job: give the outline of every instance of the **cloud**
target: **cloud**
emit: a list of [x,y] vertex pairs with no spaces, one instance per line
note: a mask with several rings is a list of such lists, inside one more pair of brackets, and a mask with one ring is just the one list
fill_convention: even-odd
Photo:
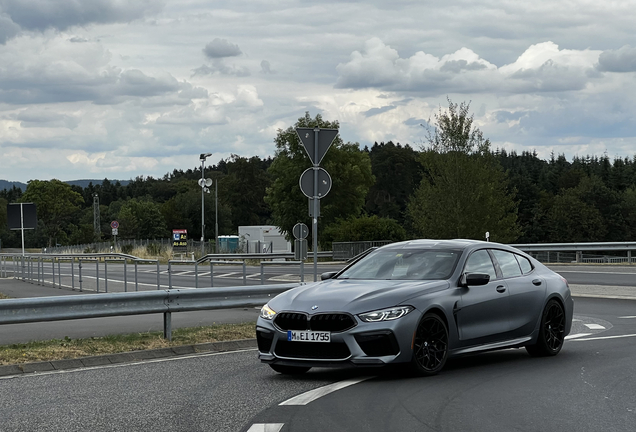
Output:
[[211,59],[216,59],[239,56],[242,52],[238,45],[231,43],[224,39],[215,38],[212,42],[208,43],[203,50],[204,54]]
[[349,62],[339,64],[336,69],[339,75],[335,88],[361,89],[366,88],[404,92],[418,92],[432,96],[453,93],[484,93],[488,92],[505,93],[557,92],[583,89],[591,79],[595,79],[594,66],[601,51],[583,50],[560,50],[556,44],[548,42],[532,45],[513,62],[498,68],[468,48],[462,48],[440,58],[420,51],[408,58],[401,58],[396,50],[386,45],[378,37],[366,41],[364,50],[352,52]]
[[626,45],[617,50],[609,50],[605,51],[599,56],[598,69],[605,72],[636,72],[636,48]]
[[231,75],[241,77],[250,76],[251,74],[247,67],[241,67],[233,65],[229,66],[224,63],[222,59],[218,59],[213,61],[212,65],[203,65],[198,68],[194,69],[192,76],[213,75],[217,74],[222,75]]
[[100,0],[80,1],[58,0],[0,0],[0,10],[4,12],[14,24],[25,30],[42,31],[51,28],[59,30],[63,30],[76,25],[86,25],[92,23],[105,23],[128,22],[158,13],[163,9],[165,1],[149,0],[128,1],[114,0]]
[[365,117],[369,117],[383,113],[392,110],[396,108],[396,106],[382,106],[384,107],[370,109],[363,113]]
[[261,71],[259,71],[263,74],[274,74],[277,72],[271,69],[271,67],[270,62],[266,60],[262,60],[260,66],[261,64]]

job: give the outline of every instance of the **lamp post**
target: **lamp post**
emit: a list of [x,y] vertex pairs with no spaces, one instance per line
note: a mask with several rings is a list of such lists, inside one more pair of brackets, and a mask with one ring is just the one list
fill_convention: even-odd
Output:
[[201,178],[198,182],[202,189],[202,221],[201,244],[201,248],[202,256],[206,255],[205,254],[205,227],[204,204],[204,194],[209,192],[208,186],[212,185],[212,180],[204,178],[204,165],[206,158],[212,155],[211,153],[205,153],[200,155],[201,167]]

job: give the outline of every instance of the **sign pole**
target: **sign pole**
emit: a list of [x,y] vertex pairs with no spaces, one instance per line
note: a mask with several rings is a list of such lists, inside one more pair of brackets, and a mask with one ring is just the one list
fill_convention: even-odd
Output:
[[315,283],[317,280],[317,244],[318,228],[317,224],[318,220],[318,207],[319,203],[318,196],[318,189],[319,145],[319,132],[320,130],[317,126],[314,130],[314,137],[315,141],[314,150],[314,179],[313,204],[314,208],[313,219],[313,229],[312,233],[313,247],[314,281]]

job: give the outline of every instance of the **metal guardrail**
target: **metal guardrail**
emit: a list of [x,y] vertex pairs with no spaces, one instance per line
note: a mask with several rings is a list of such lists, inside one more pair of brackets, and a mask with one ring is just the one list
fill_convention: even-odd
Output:
[[264,305],[274,296],[301,284],[263,285],[225,288],[185,289],[122,293],[114,293],[98,295],[77,295],[20,299],[7,299],[0,301],[0,324],[28,323],[90,318],[164,313],[164,337],[171,341],[171,314],[175,312],[251,307]]
[[[632,250],[636,250],[636,242],[587,242],[585,243],[555,243],[533,244],[512,244],[511,246],[528,253],[540,261],[545,262],[565,262],[588,263],[626,263],[631,265],[634,261],[632,257]],[[586,252],[622,252],[626,251],[626,256],[610,256],[583,254]]]
[[333,259],[339,261],[345,261],[356,256],[373,247],[380,247],[393,242],[387,240],[385,241],[369,241],[347,242],[333,242],[332,247]]

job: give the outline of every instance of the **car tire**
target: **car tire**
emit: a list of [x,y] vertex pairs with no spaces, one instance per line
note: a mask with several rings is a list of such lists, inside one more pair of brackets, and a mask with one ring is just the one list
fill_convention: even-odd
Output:
[[552,299],[546,305],[542,314],[538,338],[536,343],[525,347],[528,353],[533,357],[554,356],[559,353],[563,345],[565,337],[565,327],[566,321],[564,309],[557,300]]
[[423,376],[429,376],[436,375],[445,365],[448,355],[448,329],[446,324],[437,314],[431,313],[427,313],[421,319],[415,331],[413,342],[413,350],[411,364],[411,369],[416,375]]
[[289,375],[295,375],[304,374],[312,368],[310,367],[287,366],[285,365],[270,364],[269,366],[275,371],[282,374]]

